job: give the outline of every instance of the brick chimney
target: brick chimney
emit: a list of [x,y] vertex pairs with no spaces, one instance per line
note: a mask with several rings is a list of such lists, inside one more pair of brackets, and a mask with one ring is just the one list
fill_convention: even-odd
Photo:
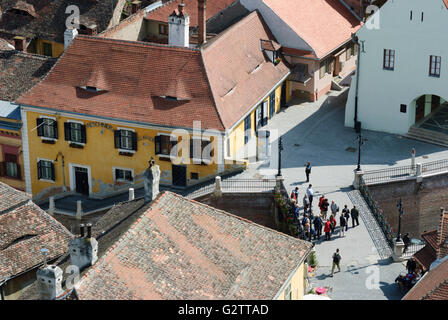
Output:
[[184,7],[186,5],[182,1],[179,5],[177,10],[173,11],[173,13],[169,16],[168,23],[169,27],[168,38],[168,44],[174,46],[189,47],[189,34],[190,18],[186,11]]
[[131,3],[131,14],[135,14],[141,7],[141,2],[142,1],[136,0]]
[[206,42],[206,0],[198,0],[198,44],[200,45]]
[[84,234],[85,227],[82,223],[80,226],[81,233],[80,237],[70,240],[69,245],[71,264],[77,266],[80,271],[87,267],[95,264],[98,259],[97,253],[98,251],[98,243],[95,238],[92,237],[91,232],[91,224],[87,224],[87,235]]
[[15,50],[20,51],[26,52],[27,50],[26,42],[26,38],[19,36],[13,37],[14,43]]
[[444,210],[443,206],[440,210],[440,218],[438,234],[438,238],[439,244],[438,242],[437,259],[441,259],[447,255],[448,255],[448,212]]

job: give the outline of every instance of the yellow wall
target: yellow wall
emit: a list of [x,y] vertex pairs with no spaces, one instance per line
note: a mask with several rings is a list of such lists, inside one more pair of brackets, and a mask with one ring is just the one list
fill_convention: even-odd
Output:
[[[234,159],[238,157],[238,152],[241,152],[243,147],[245,146],[244,139],[244,126],[245,118],[243,118],[233,130],[228,134],[228,138],[230,141],[230,158]],[[274,116],[280,110],[281,90],[281,85],[275,89],[275,111]],[[251,121],[251,137],[255,137],[255,120],[256,108],[250,113]],[[271,109],[269,95],[263,102],[267,101],[268,105],[268,115],[269,121],[270,107]]]
[[39,39],[37,42],[37,54],[43,55],[43,43],[50,43],[52,46],[52,57],[56,58],[60,56],[63,53],[64,49],[64,44],[62,44],[47,40]]
[[21,138],[20,129],[19,131],[3,129],[0,129],[0,161],[2,162],[6,159],[3,159],[3,154],[2,145],[5,145],[19,148],[18,158],[18,162],[20,166],[21,174],[22,179],[17,179],[5,177],[0,177],[0,181],[9,185],[17,189],[25,190],[25,184],[23,170],[22,142]]
[[[55,182],[37,180],[37,166],[38,158],[49,160],[55,160],[59,151],[65,156],[65,179],[67,188],[70,188],[69,162],[78,165],[90,166],[92,193],[101,196],[124,188],[123,184],[114,185],[114,176],[113,167],[129,168],[134,170],[134,183],[143,182],[142,174],[148,166],[148,160],[153,156],[161,170],[161,184],[171,185],[172,181],[171,171],[173,166],[170,161],[163,161],[159,156],[155,156],[155,148],[154,137],[163,132],[169,134],[167,130],[162,130],[132,127],[132,126],[110,124],[105,120],[96,122],[103,122],[112,126],[112,128],[96,127],[86,127],[87,141],[83,149],[70,147],[69,142],[64,139],[64,123],[68,119],[80,121],[85,124],[96,121],[78,119],[71,117],[48,115],[50,117],[56,117],[58,124],[58,141],[54,144],[43,143],[41,138],[37,134],[37,130],[30,131],[36,127],[36,119],[46,114],[27,111],[27,123],[29,139],[29,146],[30,172],[32,188],[32,192],[36,199],[43,199],[60,192],[63,184],[62,165],[61,156],[55,164]],[[136,153],[132,157],[120,155],[118,150],[114,146],[114,132],[118,127],[134,129],[137,134],[138,146]],[[187,165],[187,185],[194,184],[212,175],[217,174],[218,167],[216,163],[208,165],[197,165],[193,164]],[[199,173],[199,180],[190,180],[191,172]]]
[[[290,281],[291,287],[291,300],[302,300],[305,293],[306,288],[307,266],[305,263],[302,263],[293,276]],[[285,300],[285,289],[279,296],[277,300]],[[288,283],[285,285],[287,286],[290,284]]]

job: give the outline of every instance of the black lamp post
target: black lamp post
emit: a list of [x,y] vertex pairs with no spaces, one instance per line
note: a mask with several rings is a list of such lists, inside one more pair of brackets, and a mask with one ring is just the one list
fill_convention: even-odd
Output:
[[277,176],[281,176],[282,175],[281,172],[281,152],[283,149],[282,141],[282,137],[279,137],[278,142],[278,172]]
[[401,197],[398,203],[397,202],[397,206],[399,213],[399,220],[397,236],[396,241],[401,241],[401,218],[404,213],[403,212],[402,200]]

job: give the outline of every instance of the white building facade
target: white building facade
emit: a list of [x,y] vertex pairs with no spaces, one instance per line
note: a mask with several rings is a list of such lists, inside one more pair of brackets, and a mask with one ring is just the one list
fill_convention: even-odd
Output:
[[[356,120],[361,122],[361,128],[397,134],[406,134],[413,125],[420,123],[448,100],[448,0],[389,0],[376,12],[356,34],[359,42],[359,58],[358,73],[353,76],[346,106],[345,121],[346,126],[353,127]],[[355,103],[357,95],[358,101],[356,109]]]

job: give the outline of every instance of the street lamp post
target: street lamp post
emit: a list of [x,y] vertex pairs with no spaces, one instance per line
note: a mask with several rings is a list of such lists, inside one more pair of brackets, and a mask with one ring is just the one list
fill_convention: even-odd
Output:
[[282,137],[279,137],[278,142],[278,172],[277,176],[281,176],[282,175],[281,172],[281,152],[283,149],[282,141]]
[[396,240],[397,242],[401,241],[401,218],[403,214],[402,198],[401,200],[401,197],[398,203],[397,202],[397,206],[399,213],[399,220],[397,236]]

